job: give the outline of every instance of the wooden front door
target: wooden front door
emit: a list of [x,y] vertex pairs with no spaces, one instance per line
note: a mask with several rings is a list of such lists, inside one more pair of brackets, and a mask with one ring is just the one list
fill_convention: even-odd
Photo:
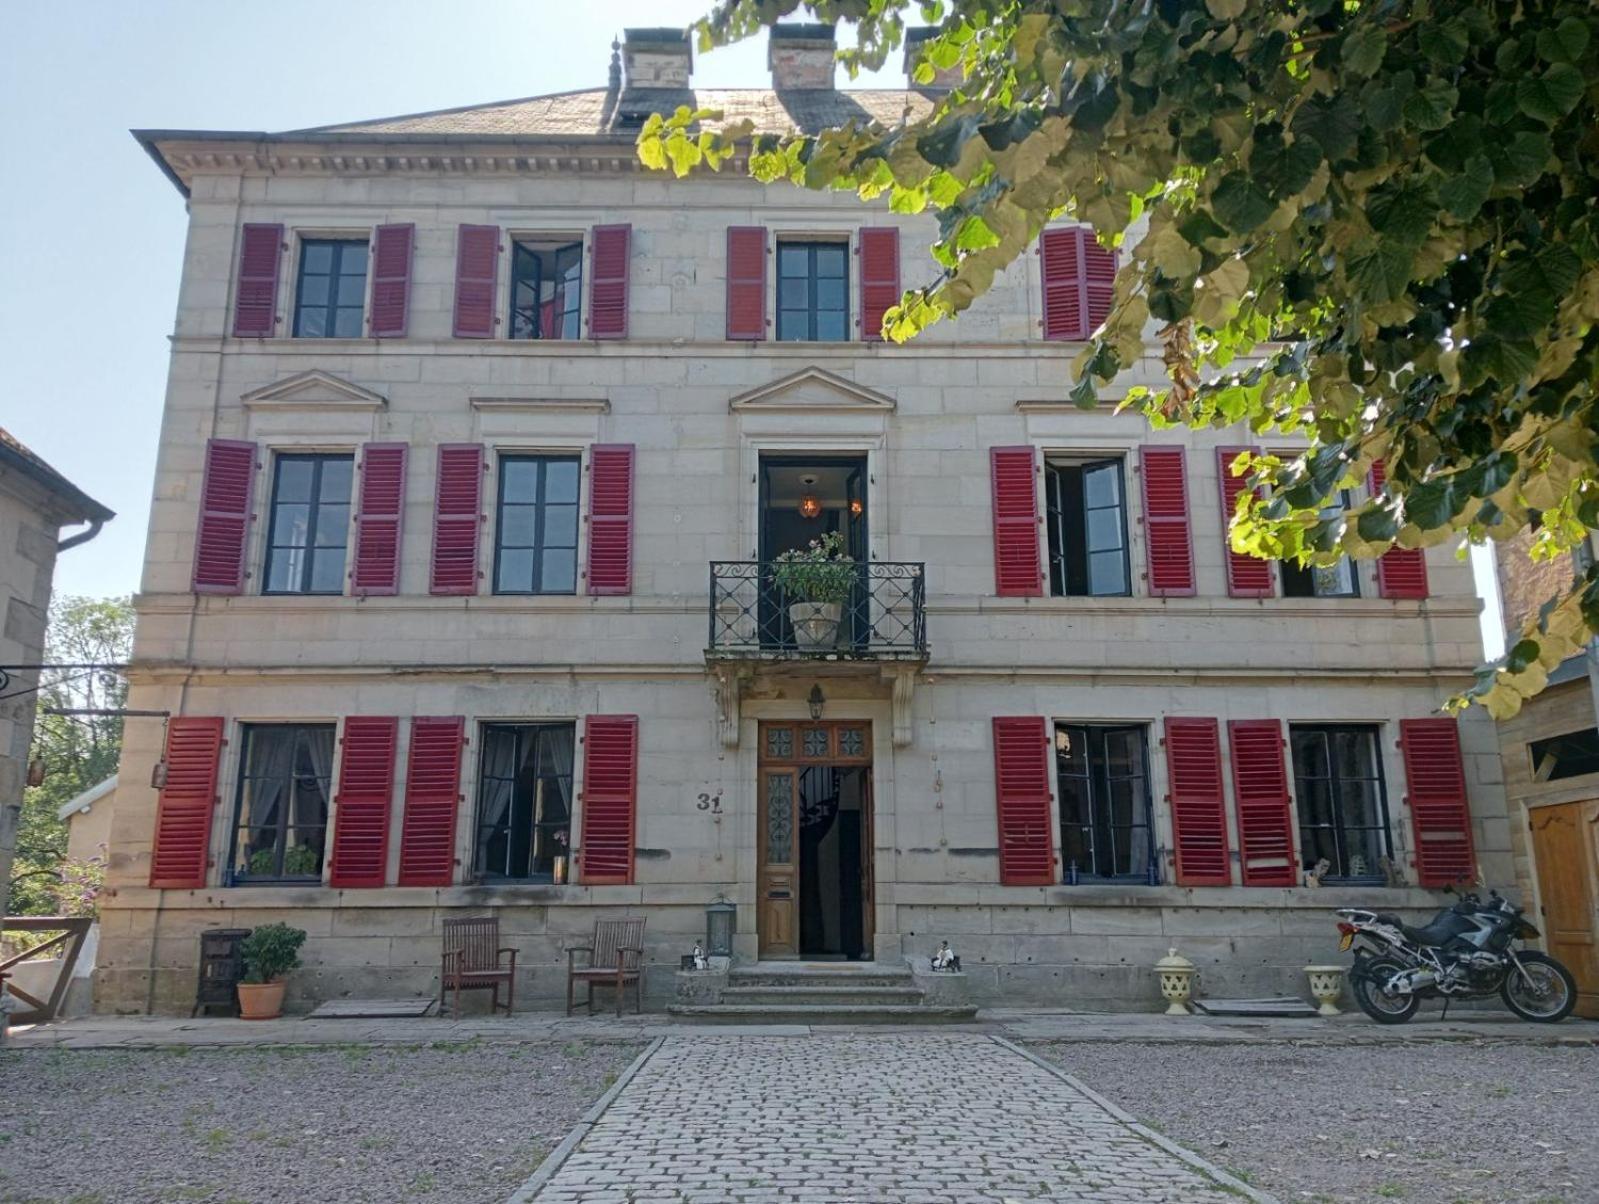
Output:
[[1599,799],[1538,807],[1529,810],[1534,859],[1542,905],[1541,927],[1548,951],[1568,967],[1577,980],[1579,995],[1577,1014],[1590,1018],[1599,1018]]

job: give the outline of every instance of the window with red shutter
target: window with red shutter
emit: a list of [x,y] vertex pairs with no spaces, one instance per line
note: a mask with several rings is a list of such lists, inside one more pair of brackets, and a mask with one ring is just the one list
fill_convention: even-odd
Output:
[[377,226],[374,232],[372,259],[372,291],[370,333],[377,338],[403,338],[407,331],[415,232],[414,223]]
[[585,718],[580,850],[581,880],[586,884],[629,884],[633,881],[638,767],[638,717],[634,715],[590,715]]
[[899,230],[894,227],[862,227],[859,232],[861,315],[861,338],[866,341],[884,341],[883,320],[887,310],[898,304],[901,295],[899,261]]
[[1422,887],[1439,887],[1475,879],[1476,872],[1471,823],[1457,720],[1451,717],[1433,717],[1400,721],[1400,744],[1407,780],[1406,798],[1410,813],[1417,880]]
[[1243,886],[1297,886],[1297,856],[1295,850],[1281,724],[1277,719],[1228,721]]
[[368,443],[362,447],[361,474],[357,509],[354,564],[351,572],[352,594],[356,596],[394,595],[398,592],[408,445],[401,443]]
[[1146,445],[1140,447],[1140,471],[1150,596],[1192,596],[1196,593],[1190,515],[1186,485],[1185,453],[1182,447]]
[[1229,885],[1231,881],[1228,832],[1222,770],[1219,725],[1215,718],[1167,717],[1164,728],[1177,884],[1189,886]]
[[1051,791],[1049,782],[1050,749],[1045,718],[1036,716],[996,717],[992,720],[996,783],[996,804],[1001,883],[1007,885],[1048,885],[1055,882]]
[[246,223],[242,229],[240,256],[235,299],[233,334],[238,337],[270,337],[275,333],[277,288],[285,228],[279,224]]
[[223,718],[179,716],[168,719],[165,752],[166,778],[158,798],[149,883],[151,888],[196,889],[205,887],[210,854],[210,832],[217,799],[220,753],[223,743]]
[[430,593],[437,595],[472,595],[477,593],[482,480],[484,464],[482,444],[444,444],[438,451]]
[[1222,523],[1228,592],[1233,597],[1271,597],[1276,595],[1272,562],[1235,551],[1230,542],[1229,525],[1237,511],[1238,499],[1248,488],[1247,476],[1235,476],[1231,467],[1235,459],[1244,451],[1258,452],[1259,448],[1221,447],[1216,450],[1222,512]]
[[389,824],[398,742],[399,718],[352,716],[344,720],[331,852],[330,886],[341,888],[381,887],[385,884]]
[[398,884],[402,886],[450,886],[454,879],[456,825],[460,799],[460,773],[465,721],[461,716],[442,717],[417,716],[412,722],[401,833]]
[[191,586],[195,594],[236,595],[243,591],[256,463],[255,442],[212,438],[207,444]]
[[588,576],[588,592],[592,595],[624,595],[632,592],[633,494],[635,446],[631,444],[607,444],[590,447],[590,482]]
[[764,227],[729,227],[727,231],[726,339],[758,341],[766,338],[765,302],[766,298],[767,234]]
[[1088,333],[1083,231],[1077,227],[1046,230],[1041,236],[1040,252],[1043,302],[1044,339],[1076,341],[1084,339]]
[[1030,446],[991,448],[991,482],[992,486],[996,593],[1000,596],[1040,596],[1043,592],[1043,578],[1040,548],[1034,449]]
[[[1377,574],[1380,597],[1399,599],[1425,599],[1430,595],[1424,548],[1409,549],[1393,546],[1377,559]],[[1372,464],[1368,481],[1369,490],[1374,497],[1382,493],[1386,480],[1384,464],[1379,460]]]
[[1117,251],[1103,247],[1096,238],[1092,230],[1085,227],[1082,231],[1084,270],[1084,309],[1086,316],[1085,338],[1090,337],[1105,321],[1112,306],[1117,268]]
[[629,277],[631,226],[627,224],[595,226],[591,233],[592,259],[589,335],[594,339],[625,339],[628,333]]
[[453,332],[457,338],[493,338],[496,322],[496,289],[500,231],[497,226],[461,224],[458,229]]

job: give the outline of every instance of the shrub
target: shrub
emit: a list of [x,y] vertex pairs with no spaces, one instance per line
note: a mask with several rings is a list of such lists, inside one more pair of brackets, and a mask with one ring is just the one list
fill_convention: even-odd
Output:
[[848,599],[855,585],[857,574],[855,563],[845,552],[843,536],[837,532],[830,532],[811,542],[807,549],[785,552],[776,558],[772,579],[790,602],[841,603]]
[[243,981],[255,984],[277,981],[301,965],[298,952],[307,935],[304,930],[278,923],[258,927],[242,942],[241,951],[244,964]]

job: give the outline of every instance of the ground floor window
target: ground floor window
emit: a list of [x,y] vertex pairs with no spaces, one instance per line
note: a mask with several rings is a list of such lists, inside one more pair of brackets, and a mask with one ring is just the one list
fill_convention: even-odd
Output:
[[573,723],[541,723],[533,724],[485,724],[483,728],[476,849],[476,871],[483,880],[558,883],[567,881],[575,733]]
[[1060,800],[1063,862],[1066,881],[1109,880],[1158,881],[1158,868],[1154,857],[1145,727],[1133,725],[1097,725],[1058,723],[1055,729],[1056,768]]
[[1381,883],[1385,880],[1381,860],[1392,856],[1387,805],[1376,727],[1361,725],[1291,725],[1290,736],[1297,796],[1302,866],[1311,871],[1324,859],[1328,867],[1323,880]]
[[244,725],[236,813],[233,876],[236,881],[260,882],[321,880],[335,730],[332,724]]

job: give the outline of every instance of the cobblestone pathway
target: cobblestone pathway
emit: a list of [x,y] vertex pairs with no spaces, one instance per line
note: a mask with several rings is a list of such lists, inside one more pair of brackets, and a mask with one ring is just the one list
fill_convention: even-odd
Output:
[[1014,1051],[981,1035],[908,1034],[851,1036],[667,1038],[537,1194],[534,1204],[733,1204],[798,1201],[826,1204],[996,1204],[1003,1201],[1092,1201],[1098,1204],[1238,1204],[1238,1195],[1149,1140],[1066,1082]]

